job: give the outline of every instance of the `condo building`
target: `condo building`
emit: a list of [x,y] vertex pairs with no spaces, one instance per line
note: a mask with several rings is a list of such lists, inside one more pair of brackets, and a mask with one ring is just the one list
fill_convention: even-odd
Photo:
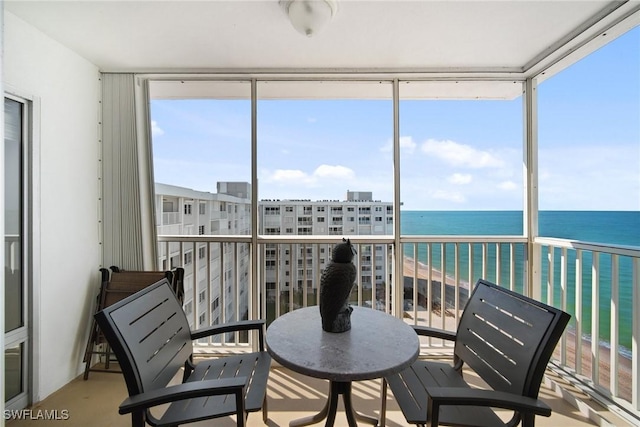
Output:
[[[164,242],[160,239],[158,250],[158,264],[163,270],[182,266],[185,270],[184,285],[185,291],[184,310],[195,327],[247,318],[249,302],[248,295],[250,276],[250,254],[248,245],[206,241],[185,243],[177,242]],[[260,200],[258,204],[258,228],[261,235],[333,236],[347,238],[357,235],[393,235],[393,203],[373,199],[372,192],[348,191],[344,200],[304,200],[300,199]],[[249,182],[217,182],[217,193],[198,191],[182,187],[155,183],[157,236],[172,235],[249,235],[251,231],[251,190]],[[265,286],[267,312],[273,312],[277,303],[285,311],[299,307],[303,293],[312,304],[316,302],[322,271],[331,260],[332,243],[303,243],[294,244],[267,244],[256,265],[262,266],[259,275]],[[359,272],[358,285],[367,296],[368,303],[374,300],[371,296],[374,289],[380,289],[388,279],[390,260],[385,245],[370,245],[359,245],[355,261]]]
[[[158,243],[158,265],[163,271],[183,266],[184,270],[184,309],[192,328],[246,318],[248,313],[248,297],[250,258],[248,245],[212,242],[185,243],[175,241]],[[155,187],[156,235],[250,235],[251,229],[250,183],[222,182],[217,184],[217,192],[213,193],[193,190],[188,188],[156,183]]]
[[[346,237],[357,235],[393,235],[393,203],[373,199],[371,192],[347,191],[346,198],[342,200],[260,200],[258,208],[260,221],[259,228],[261,234],[270,235],[307,235],[320,236],[329,235]],[[333,244],[306,244],[284,245],[269,244],[265,250],[265,272],[264,277],[268,301],[275,301],[283,292],[306,293],[310,298],[315,299],[319,288],[321,272],[331,260],[331,251]],[[381,285],[385,282],[389,263],[384,261],[387,256],[384,245],[362,245],[356,258],[362,289],[371,294],[373,288]],[[297,307],[300,296],[289,299]]]

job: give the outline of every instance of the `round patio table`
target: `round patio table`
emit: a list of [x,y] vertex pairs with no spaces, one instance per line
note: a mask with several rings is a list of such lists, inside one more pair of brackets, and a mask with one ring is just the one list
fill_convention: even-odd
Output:
[[274,320],[267,329],[266,338],[267,350],[274,359],[282,365],[296,372],[313,377],[330,380],[330,388],[326,405],[318,414],[289,422],[291,427],[298,427],[317,423],[326,418],[326,426],[333,426],[337,409],[338,396],[342,395],[347,419],[349,426],[357,426],[356,419],[377,426],[377,419],[359,414],[353,408],[351,398],[351,381],[367,380],[385,377],[403,370],[417,359],[419,352],[419,340],[414,330],[403,321],[385,313],[369,308],[355,307],[351,316],[351,330],[340,333],[332,333],[323,331],[318,305],[292,311]]

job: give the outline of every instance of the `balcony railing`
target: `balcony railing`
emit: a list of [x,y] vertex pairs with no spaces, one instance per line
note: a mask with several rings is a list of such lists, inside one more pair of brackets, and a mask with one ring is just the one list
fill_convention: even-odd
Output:
[[181,217],[180,212],[163,212],[162,215],[162,225],[169,225],[176,224],[180,223],[181,219]]
[[595,392],[614,402],[637,417],[640,413],[640,365],[638,344],[640,337],[640,248],[581,242],[562,239],[537,238],[534,245],[541,251],[541,282],[540,295],[547,303],[559,307],[572,314],[568,332],[564,335],[556,354],[559,366]]
[[[454,330],[473,283],[481,277],[563,309],[572,315],[572,320],[553,357],[553,364],[603,403],[613,405],[632,419],[640,420],[640,365],[637,344],[640,340],[640,321],[637,314],[640,309],[640,248],[578,242],[561,239],[538,238],[531,244],[522,236],[401,236],[398,245],[392,236],[350,236],[358,253],[354,261],[359,271],[351,299],[351,304],[375,308],[402,318],[409,323]],[[185,309],[193,327],[256,316],[266,318],[268,322],[291,310],[317,304],[321,273],[331,258],[331,247],[341,239],[331,236],[258,236],[255,249],[252,236],[159,236],[159,266],[166,260],[185,260],[184,253],[193,252],[192,263],[185,265]],[[248,346],[245,336],[228,336],[218,342],[202,342],[198,349],[203,352]],[[434,339],[425,339],[421,344],[425,348],[450,351],[449,343]]]

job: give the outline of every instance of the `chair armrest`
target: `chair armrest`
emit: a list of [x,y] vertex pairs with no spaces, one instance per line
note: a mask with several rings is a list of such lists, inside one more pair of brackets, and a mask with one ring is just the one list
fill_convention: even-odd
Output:
[[246,320],[233,322],[229,322],[219,325],[211,326],[193,331],[191,331],[191,339],[195,340],[219,334],[225,333],[242,331],[257,330],[259,335],[258,342],[260,351],[265,351],[264,344],[264,328],[265,322],[262,318],[257,320]]
[[244,396],[244,389],[247,379],[246,377],[238,377],[230,379],[221,379],[197,381],[179,384],[131,396],[123,401],[119,408],[119,413],[124,414],[153,407],[155,406],[180,400],[206,396],[233,394]]
[[521,412],[547,416],[551,416],[551,408],[541,400],[515,394],[505,392],[490,390],[453,387],[436,387],[428,389],[429,399],[429,413],[433,414],[438,410],[439,406],[452,405],[486,406],[514,410]]
[[191,332],[191,338],[195,340],[213,335],[232,332],[252,330],[259,330],[261,331],[265,322],[264,320],[245,320],[243,321],[229,322],[224,324],[211,326],[199,329]]
[[413,328],[418,335],[439,338],[451,341],[455,341],[457,336],[455,332],[452,332],[434,328],[423,326],[413,325]]

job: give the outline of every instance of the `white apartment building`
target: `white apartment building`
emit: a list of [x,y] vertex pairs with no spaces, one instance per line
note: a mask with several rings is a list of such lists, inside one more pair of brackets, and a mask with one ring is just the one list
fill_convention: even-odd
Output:
[[[184,285],[185,291],[184,308],[192,328],[212,325],[246,317],[248,310],[248,294],[250,263],[249,246],[241,244],[235,245],[209,242],[186,243],[172,242],[158,244],[158,267],[163,270],[181,267],[185,270]],[[251,221],[250,184],[239,182],[219,182],[216,193],[197,191],[187,188],[164,184],[155,183],[155,192],[156,229],[158,235],[248,235],[251,231]]]
[[[158,249],[158,267],[164,270],[182,266],[185,271],[184,283],[185,291],[184,309],[193,327],[200,327],[246,317],[248,308],[248,293],[250,277],[250,252],[247,244],[224,244],[212,242],[182,243],[178,242],[160,242]],[[393,203],[374,200],[371,192],[347,191],[345,200],[261,200],[258,205],[259,233],[267,235],[332,235],[346,237],[357,235],[393,235]],[[250,184],[242,182],[218,182],[216,194],[182,187],[155,183],[157,235],[249,235],[251,231]],[[332,244],[273,244],[266,247],[260,262],[263,267],[260,276],[265,283],[267,295],[267,308],[270,313],[277,298],[294,291],[297,300],[306,284],[308,294],[315,298],[319,287],[320,274],[331,258]],[[356,263],[360,272],[359,280],[363,289],[371,295],[373,289],[384,284],[388,271],[389,261],[384,245],[363,245],[358,248]],[[290,299],[285,297],[277,300],[284,301],[287,311]]]
[[[347,237],[355,235],[393,235],[393,203],[374,200],[371,192],[347,191],[346,198],[342,200],[259,200],[259,233],[267,235],[331,235]],[[331,259],[332,245],[313,244],[279,245],[266,246],[264,258],[267,301],[274,301],[279,293],[294,292],[301,293],[306,285],[307,294],[317,297],[320,273]],[[359,269],[362,288],[369,291],[385,283],[389,264],[387,252],[382,245],[359,246],[356,263]]]

